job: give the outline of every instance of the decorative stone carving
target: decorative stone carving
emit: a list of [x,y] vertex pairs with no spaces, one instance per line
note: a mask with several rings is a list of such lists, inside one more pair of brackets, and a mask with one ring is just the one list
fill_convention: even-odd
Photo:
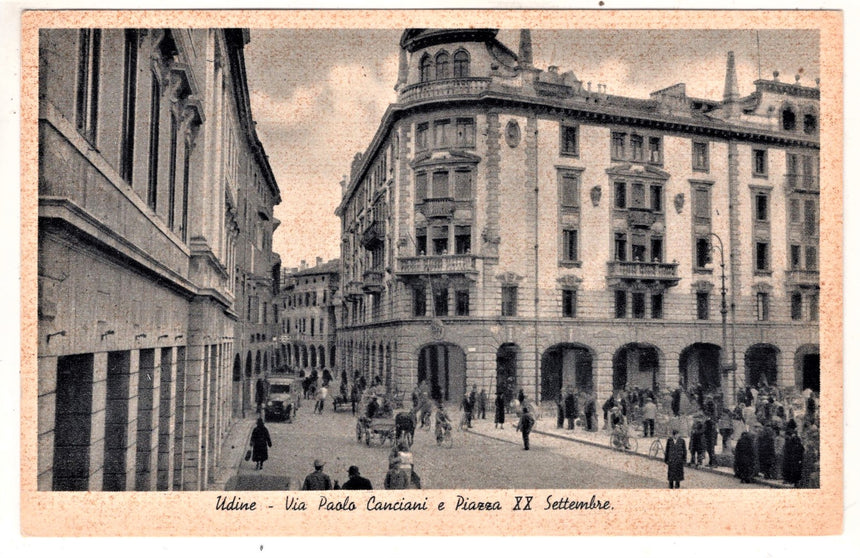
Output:
[[510,120],[507,124],[505,130],[505,140],[509,147],[513,148],[517,147],[520,141],[521,137],[521,133],[520,128],[518,122],[514,120]]
[[482,232],[481,236],[483,241],[488,244],[497,245],[500,243],[500,237],[496,234],[491,234],[486,226]]
[[504,286],[518,286],[521,281],[522,281],[523,277],[513,272],[508,271],[500,274],[496,276],[497,280]]
[[703,280],[699,280],[692,284],[692,291],[695,293],[709,293],[713,291],[714,286],[711,282]]
[[590,192],[591,201],[594,207],[598,207],[602,194],[602,189],[600,185],[595,185]]
[[753,283],[752,288],[753,292],[758,293],[769,293],[773,291],[773,287],[770,284],[762,282],[758,282],[754,284]]
[[674,198],[674,205],[677,213],[680,214],[683,208],[685,199],[684,193],[678,193]]
[[579,287],[582,282],[582,278],[578,276],[574,275],[566,275],[556,278],[559,285],[563,287],[573,287],[571,288]]

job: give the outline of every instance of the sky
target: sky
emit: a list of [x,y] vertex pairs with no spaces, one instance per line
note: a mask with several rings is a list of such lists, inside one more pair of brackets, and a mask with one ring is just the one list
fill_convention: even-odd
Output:
[[[353,156],[367,148],[388,105],[396,100],[396,84],[401,29],[251,29],[251,41],[246,47],[246,64],[253,116],[283,198],[274,215],[283,223],[275,232],[272,248],[279,253],[284,267],[296,267],[302,259],[313,265],[318,255],[325,261],[339,256],[340,220],[333,214],[341,197],[340,181],[348,174]],[[734,51],[741,95],[752,93],[760,68],[762,79],[772,79],[773,70],[780,71],[780,80],[792,82],[799,73],[803,85],[814,86],[819,70],[818,32],[810,30],[759,30],[757,47],[755,30],[532,30],[534,66],[543,69],[556,64],[560,72],[573,71],[580,81],[606,84],[608,93],[646,99],[651,92],[683,81],[688,96],[718,100],[722,99],[727,51]],[[519,29],[502,29],[497,38],[514,51],[518,51]]]

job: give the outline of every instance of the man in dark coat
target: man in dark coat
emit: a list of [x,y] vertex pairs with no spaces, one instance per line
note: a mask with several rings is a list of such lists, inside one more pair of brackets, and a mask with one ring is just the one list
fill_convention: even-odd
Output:
[[260,413],[263,405],[266,401],[267,396],[266,381],[262,378],[258,378],[255,385],[255,394],[256,412]]
[[565,404],[563,396],[560,392],[555,401],[556,405],[557,415],[557,428],[560,429],[564,428],[565,414]]
[[464,413],[465,428],[472,428],[471,422],[472,418],[473,403],[472,399],[469,394],[465,394],[461,405]]
[[597,431],[597,422],[596,401],[593,395],[589,395],[589,396],[585,405],[586,425],[586,431]]
[[348,472],[349,479],[343,484],[342,488],[345,490],[372,490],[372,484],[370,480],[361,476],[357,466],[354,465],[349,467]]
[[681,391],[680,388],[676,388],[672,393],[671,398],[671,409],[674,416],[680,416]]
[[758,457],[760,470],[766,479],[774,479],[774,470],[776,457],[775,453],[774,436],[771,427],[765,427],[759,436],[757,442]]
[[782,471],[784,483],[797,486],[801,479],[804,450],[803,444],[795,429],[789,429],[786,435]]
[[504,393],[500,391],[496,396],[495,402],[494,419],[494,428],[503,428],[504,423],[505,419],[505,400]]
[[686,445],[684,439],[680,437],[678,430],[673,430],[672,435],[667,441],[665,452],[664,460],[668,467],[667,474],[670,489],[680,489],[680,481],[684,480],[684,467],[687,457]]
[[734,471],[736,476],[740,479],[742,483],[751,483],[758,472],[758,465],[755,444],[753,437],[747,432],[743,432],[736,445],[735,450]]
[[523,439],[524,450],[529,450],[529,435],[535,423],[535,420],[528,406],[523,406],[522,414],[516,430],[521,431]]
[[564,407],[564,415],[567,420],[568,430],[574,430],[575,426],[575,420],[578,415],[578,407],[576,398],[572,392],[569,390],[565,398]]
[[252,448],[252,459],[256,464],[255,470],[259,470],[263,468],[263,463],[268,457],[268,447],[272,446],[270,435],[263,422],[263,418],[258,418],[256,426],[252,432],[250,440],[250,444]]
[[714,419],[712,416],[708,416],[704,423],[704,433],[705,449],[709,458],[708,467],[715,467],[715,448],[717,440],[717,427]]
[[304,481],[302,490],[310,491],[313,490],[332,490],[333,485],[330,477],[322,471],[325,464],[325,462],[317,458],[314,462],[314,472],[307,476]]

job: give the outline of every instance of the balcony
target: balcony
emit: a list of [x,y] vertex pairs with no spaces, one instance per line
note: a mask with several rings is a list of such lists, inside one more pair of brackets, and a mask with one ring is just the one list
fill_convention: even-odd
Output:
[[384,273],[380,270],[366,270],[363,275],[364,282],[363,287],[363,291],[366,293],[377,293],[382,292],[383,288]]
[[793,269],[786,271],[786,282],[794,286],[803,287],[819,287],[819,270],[811,270]]
[[384,227],[383,223],[373,220],[364,231],[362,236],[361,243],[365,248],[372,248],[383,243],[384,239]]
[[650,209],[642,208],[636,208],[632,207],[628,209],[628,215],[627,217],[629,226],[639,228],[650,228],[656,220],[656,216]]
[[416,209],[428,218],[449,218],[453,217],[456,207],[453,198],[425,198],[423,202],[416,205]]
[[807,174],[802,174],[790,173],[785,175],[785,188],[791,191],[819,192],[819,177]]
[[608,263],[608,269],[607,278],[611,280],[626,282],[659,282],[664,284],[664,286],[675,286],[679,281],[679,277],[677,271],[678,264],[657,262],[652,263],[642,262],[628,262],[614,261]]
[[433,100],[447,97],[474,96],[486,90],[491,82],[490,78],[453,78],[419,83],[411,85],[399,92],[399,103],[409,103],[427,100]]
[[344,298],[348,301],[352,301],[360,299],[364,293],[363,288],[363,283],[360,281],[351,281],[345,285]]
[[404,276],[425,275],[460,274],[477,274],[476,263],[477,257],[468,253],[462,255],[448,255],[403,257],[397,258],[397,274]]

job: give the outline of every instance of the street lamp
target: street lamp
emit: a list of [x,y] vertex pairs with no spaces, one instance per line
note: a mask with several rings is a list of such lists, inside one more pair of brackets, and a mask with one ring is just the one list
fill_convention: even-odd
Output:
[[728,311],[726,293],[727,295],[724,253],[723,243],[720,237],[715,233],[708,233],[718,241],[718,246],[711,245],[711,249],[718,248],[720,256],[721,284],[721,307],[720,311],[721,315],[722,335],[721,360],[721,369],[724,382],[731,371],[732,377],[731,390],[726,398],[727,404],[734,405],[736,393],[736,367],[734,347],[734,327],[732,338],[731,364],[727,364],[727,319]]

